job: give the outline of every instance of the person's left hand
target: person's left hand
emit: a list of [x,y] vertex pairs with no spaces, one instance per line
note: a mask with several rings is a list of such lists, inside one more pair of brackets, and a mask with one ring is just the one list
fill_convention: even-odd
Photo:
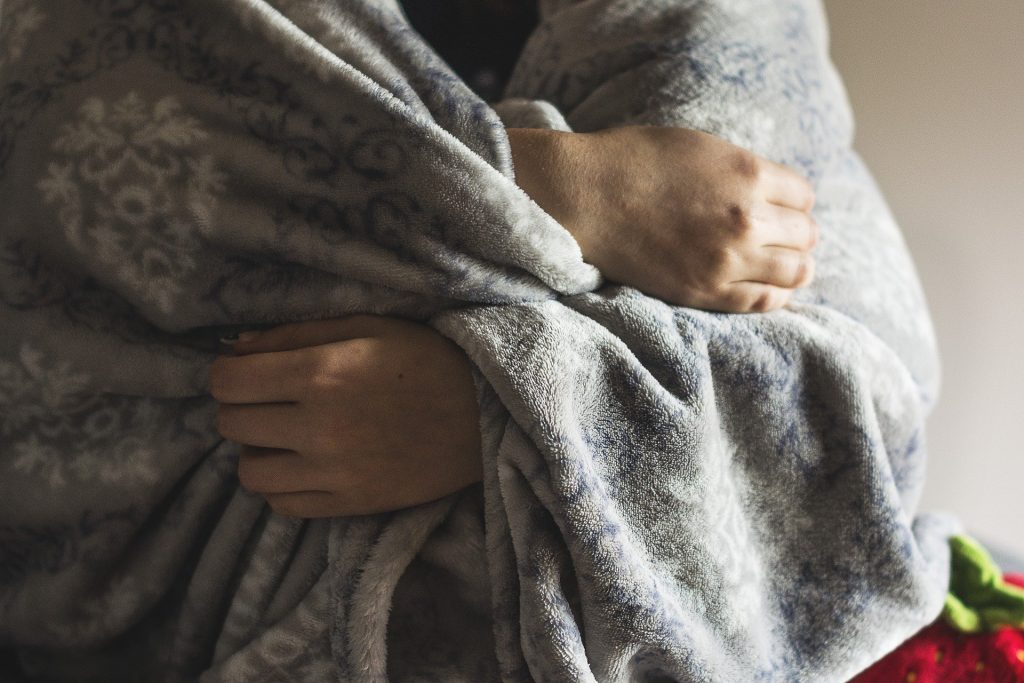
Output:
[[218,430],[226,438],[243,444],[237,473],[243,487],[263,495],[276,513],[299,517],[348,516],[393,510],[435,500],[481,480],[482,471],[478,405],[468,358],[459,347],[429,326],[396,318],[354,314],[341,319],[292,324],[276,327],[235,343],[236,356],[219,357],[210,368],[210,392],[219,403]]

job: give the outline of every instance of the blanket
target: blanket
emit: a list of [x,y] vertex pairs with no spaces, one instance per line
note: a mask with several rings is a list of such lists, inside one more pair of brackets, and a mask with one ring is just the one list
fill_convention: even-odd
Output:
[[[918,281],[899,232],[869,173],[851,148],[851,113],[828,55],[824,16],[816,0],[541,0],[541,19],[521,55],[501,101],[490,107],[468,88],[410,26],[395,0],[5,0],[0,13],[0,643],[24,675],[54,680],[147,681],[845,681],[938,616],[948,582],[947,537],[959,529],[951,517],[917,514],[925,460],[924,420],[939,387],[934,338]],[[485,480],[439,501],[388,513],[327,520],[281,518],[237,484],[237,446],[217,436],[206,374],[224,335],[240,330],[361,312],[398,316],[430,324],[465,350],[475,367]],[[671,125],[704,130],[799,170],[815,182],[821,237],[816,281],[784,311],[733,316],[677,307],[601,279],[570,235],[517,188],[505,128],[521,126],[587,131],[630,124]]]

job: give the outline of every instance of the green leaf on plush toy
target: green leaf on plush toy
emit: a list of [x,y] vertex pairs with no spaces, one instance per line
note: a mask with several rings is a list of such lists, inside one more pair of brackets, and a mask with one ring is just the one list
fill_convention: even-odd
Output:
[[1000,570],[986,550],[974,540],[966,536],[958,535],[950,538],[951,554],[951,568],[950,591],[946,598],[943,616],[952,627],[962,632],[973,633],[992,631],[1004,626],[1024,628],[1024,589],[1007,584],[1003,579]]

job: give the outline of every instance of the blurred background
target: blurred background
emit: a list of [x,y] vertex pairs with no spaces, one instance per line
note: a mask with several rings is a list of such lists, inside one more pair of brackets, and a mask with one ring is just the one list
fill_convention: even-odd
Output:
[[874,172],[902,228],[921,275],[938,334],[943,363],[943,384],[940,402],[929,423],[929,474],[922,509],[946,509],[958,514],[973,534],[1024,557],[1024,224],[1024,2],[1017,0],[825,0],[832,33],[832,57],[846,83],[857,122],[856,147]]

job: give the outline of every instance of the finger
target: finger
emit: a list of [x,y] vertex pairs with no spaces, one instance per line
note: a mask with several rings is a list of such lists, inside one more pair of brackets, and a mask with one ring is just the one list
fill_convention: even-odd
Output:
[[745,276],[737,282],[749,282],[757,284],[765,284],[787,289],[801,288],[809,284],[814,274],[814,259],[810,254],[798,250],[775,247],[766,247],[757,251],[753,259],[744,265]]
[[329,492],[321,491],[300,491],[302,492],[273,493],[265,496],[268,504],[275,513],[284,516],[302,518],[314,518],[331,517],[354,514],[338,503],[337,496]]
[[818,224],[811,214],[771,203],[757,207],[757,238],[763,246],[779,247],[809,251],[817,245],[819,237]]
[[298,350],[256,354],[242,357],[221,356],[212,363],[209,372],[209,385],[211,396],[223,403],[241,404],[286,402],[300,400],[303,395],[303,383],[312,373],[315,367],[315,355],[303,349]]
[[296,424],[302,424],[299,405],[293,404],[268,404],[246,405],[222,404],[218,407],[217,420],[217,430],[224,438],[241,444],[266,448],[295,449],[301,448],[306,435],[302,433],[296,433]]
[[286,324],[263,331],[242,333],[232,347],[237,354],[247,354],[290,350],[365,337],[379,336],[393,325],[393,320],[387,317],[367,314],[356,314],[341,318],[293,323]]
[[238,479],[243,488],[256,493],[269,494],[304,492],[308,490],[316,490],[315,476],[303,457],[296,452],[282,449],[272,449],[244,446],[241,451],[238,463]]
[[791,300],[792,290],[754,282],[738,282],[729,286],[725,294],[718,298],[719,304],[715,309],[733,313],[760,313],[774,311],[782,308]]
[[815,195],[813,187],[809,181],[788,167],[764,159],[763,171],[760,180],[766,199],[772,203],[808,213],[813,207],[815,202]]

